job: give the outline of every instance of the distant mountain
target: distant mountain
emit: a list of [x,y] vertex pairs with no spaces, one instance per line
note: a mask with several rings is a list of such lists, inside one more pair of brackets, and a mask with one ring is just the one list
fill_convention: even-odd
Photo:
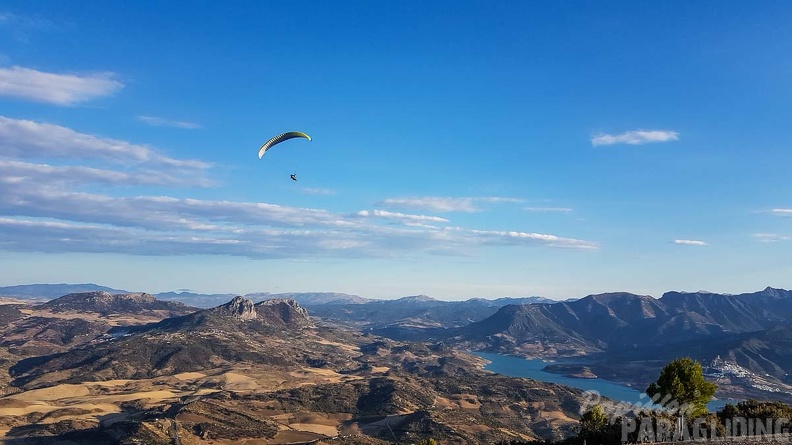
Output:
[[36,298],[47,299],[56,298],[68,294],[86,292],[108,292],[112,294],[123,293],[129,293],[129,291],[116,289],[98,285],[92,283],[80,284],[67,284],[39,284],[21,285],[0,287],[0,295],[21,298]]
[[659,299],[626,293],[615,293],[591,295],[576,301],[551,304],[507,305],[488,318],[459,328],[432,331],[429,339],[462,348],[540,358],[586,356],[586,363],[597,376],[646,388],[667,362],[685,355],[708,364],[719,356],[727,362],[722,371],[727,376],[717,382],[728,397],[769,399],[782,397],[792,401],[787,395],[792,389],[792,292],[768,288],[759,292],[734,295],[703,292],[668,292]]
[[491,300],[487,299],[481,299],[485,301],[490,301],[497,305],[520,304],[527,304],[546,303],[550,304],[557,303],[558,301],[543,297],[533,296],[528,297],[503,297]]
[[140,316],[144,313],[159,312],[161,317],[169,317],[194,312],[196,308],[187,306],[180,302],[162,301],[149,294],[143,293],[131,293],[111,294],[105,291],[94,291],[68,294],[35,307],[39,309],[49,310],[53,312],[67,312],[72,311],[97,313],[102,315],[121,314]]
[[308,292],[304,293],[258,293],[246,294],[245,297],[253,300],[274,299],[292,299],[304,306],[346,304],[365,304],[374,300],[355,295],[342,293],[326,292]]
[[[291,293],[278,293],[261,292],[257,293],[244,294],[244,297],[256,302],[272,299],[292,299],[302,305],[309,306],[313,305],[356,304],[362,304],[373,300],[371,300],[360,296],[340,293],[326,292]],[[163,300],[175,301],[179,301],[192,306],[205,308],[212,307],[222,304],[230,299],[234,298],[237,294],[203,294],[184,291],[179,292],[167,292],[155,294],[156,297]]]
[[306,310],[293,300],[283,299],[274,299],[256,303],[241,296],[236,296],[229,302],[213,308],[201,310],[183,316],[166,319],[158,323],[141,327],[134,329],[135,332],[148,331],[161,329],[171,331],[175,330],[225,328],[231,326],[237,330],[265,332],[276,330],[299,330],[311,325],[310,319]]
[[495,299],[473,298],[463,301],[443,301],[424,295],[414,295],[391,300],[369,300],[363,304],[306,305],[314,316],[338,322],[355,324],[375,333],[392,338],[404,340],[412,339],[419,340],[427,336],[434,336],[439,331],[464,326],[483,319],[493,314],[500,308],[509,304],[531,304],[541,302],[547,304],[557,303],[555,301],[538,297],[507,297]]
[[235,294],[203,294],[186,291],[182,291],[180,292],[166,292],[154,294],[157,299],[169,301],[177,301],[186,304],[190,306],[202,308],[213,307],[224,303],[235,297]]
[[[25,384],[54,371],[69,371],[66,380],[87,381],[109,378],[142,378],[215,368],[224,364],[254,363],[281,366],[304,364],[307,356],[322,357],[322,351],[328,349],[326,345],[309,341],[298,341],[294,338],[311,323],[306,311],[293,300],[270,300],[256,304],[249,300],[239,296],[222,305],[142,326],[128,326],[111,329],[103,341],[72,349],[68,352],[21,360],[9,370],[19,384]],[[337,359],[343,363],[348,354],[339,352],[335,357],[320,359],[329,362]]]
[[434,304],[441,301],[428,296],[421,294],[422,295],[408,296],[403,297],[393,300],[398,303],[411,304]]
[[[772,345],[772,333],[792,325],[792,292],[768,288],[760,292],[736,295],[716,294],[705,292],[667,292],[661,299],[621,292],[593,295],[571,302],[545,303],[504,306],[488,318],[458,328],[426,332],[426,336],[413,335],[412,340],[449,340],[469,348],[536,357],[585,355],[595,353],[622,355],[630,351],[629,360],[648,359],[666,349],[672,354],[690,350],[695,343],[704,357],[719,355],[741,357],[748,368],[766,371],[770,369],[761,365],[764,345]],[[772,363],[792,372],[792,363],[781,365],[772,359]],[[742,341],[738,346],[728,342]],[[780,376],[777,368],[771,372]]]
[[69,294],[39,305],[25,304],[10,304],[0,305],[0,358],[7,352],[10,360],[17,360],[32,356],[62,352],[76,346],[92,342],[106,334],[112,327],[154,322],[170,317],[191,313],[196,310],[180,303],[159,301],[149,294],[112,294],[102,291]]
[[792,292],[770,288],[751,294],[730,295],[698,292],[693,293],[669,292],[659,299],[627,293],[612,293],[593,295],[574,301],[549,304],[543,303],[519,306],[505,306],[489,317],[449,333],[461,339],[498,350],[509,347],[516,348],[516,353],[524,343],[540,342],[545,346],[559,349],[588,350],[592,352],[617,348],[673,344],[735,333],[759,332],[792,322]]

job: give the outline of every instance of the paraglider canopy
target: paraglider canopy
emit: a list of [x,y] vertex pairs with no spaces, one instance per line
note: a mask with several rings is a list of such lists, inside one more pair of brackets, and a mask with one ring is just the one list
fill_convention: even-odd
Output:
[[293,131],[280,134],[270,139],[262,145],[259,151],[258,156],[260,160],[265,152],[274,146],[280,143],[293,138],[304,138],[310,141],[311,137],[303,132]]

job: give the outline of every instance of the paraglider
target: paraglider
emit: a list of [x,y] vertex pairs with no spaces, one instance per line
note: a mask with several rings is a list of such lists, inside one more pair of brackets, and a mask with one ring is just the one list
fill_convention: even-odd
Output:
[[311,137],[303,132],[293,131],[280,134],[270,139],[262,145],[259,151],[258,156],[260,160],[265,152],[274,146],[283,142],[290,139],[297,138],[304,138],[310,141]]
[[[305,133],[296,131],[293,131],[280,134],[270,139],[261,146],[258,155],[259,159],[261,159],[265,153],[267,151],[274,146],[283,142],[290,139],[297,138],[304,138],[311,142],[311,137]],[[293,181],[297,181],[296,174],[291,174],[290,177]]]

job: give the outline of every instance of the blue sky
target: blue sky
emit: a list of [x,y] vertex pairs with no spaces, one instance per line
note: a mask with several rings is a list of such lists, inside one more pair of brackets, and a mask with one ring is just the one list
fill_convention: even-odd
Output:
[[[92,282],[125,289],[154,292],[188,288],[199,292],[258,292],[335,291],[384,298],[423,293],[444,299],[530,295],[563,298],[621,290],[658,296],[665,290],[751,291],[768,286],[792,288],[792,200],[788,173],[792,162],[792,10],[788,2],[674,1],[664,2],[486,1],[264,2],[105,2],[5,1],[0,12],[0,285],[46,282]],[[289,140],[257,159],[258,146],[277,133],[302,130],[314,140]]]

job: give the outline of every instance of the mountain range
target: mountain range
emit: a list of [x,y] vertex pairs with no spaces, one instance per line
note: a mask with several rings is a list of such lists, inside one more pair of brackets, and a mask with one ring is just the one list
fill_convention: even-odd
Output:
[[737,295],[669,292],[659,299],[627,293],[612,293],[592,295],[573,302],[545,303],[504,306],[491,316],[458,329],[454,334],[471,341],[483,341],[489,337],[497,335],[516,344],[539,342],[550,344],[578,345],[594,352],[617,348],[670,344],[729,334],[763,331],[792,322],[792,291],[768,288],[762,291]]
[[[722,294],[707,292],[666,292],[661,298],[622,292],[591,295],[577,300],[555,301],[539,297],[487,299],[477,298],[461,301],[441,301],[423,294],[390,300],[374,300],[352,295],[335,293],[249,294],[247,300],[258,301],[291,299],[311,313],[311,322],[320,326],[341,326],[399,341],[442,342],[457,348],[495,352],[533,358],[584,357],[596,375],[641,387],[649,382],[664,364],[682,354],[707,362],[720,357],[763,379],[760,383],[743,379],[735,385],[745,388],[771,386],[779,390],[792,383],[792,362],[786,359],[792,352],[789,330],[792,323],[792,291],[768,287],[762,291],[739,294]],[[82,339],[77,333],[107,329],[88,321],[53,319],[47,330],[37,331],[41,324],[29,321],[31,329],[15,337],[19,348],[31,351],[38,350],[37,338]],[[199,306],[221,299],[226,302],[235,298],[229,294],[210,295],[180,292],[144,297],[165,304],[177,304],[175,300],[202,302]],[[141,312],[160,318],[186,314],[177,311],[199,311],[196,307],[172,307],[170,313]],[[41,307],[52,312],[63,306],[73,311],[81,308],[67,305],[69,298],[60,298]],[[17,286],[19,294],[32,294],[34,289],[52,291],[58,287],[35,287],[27,290]],[[117,305],[111,310],[104,310],[103,315],[121,316],[122,308]],[[95,303],[108,305],[112,294],[94,294],[103,296]]]
[[[26,299],[51,299],[58,298],[66,294],[103,291],[113,294],[127,294],[132,292],[89,283],[84,284],[38,284],[20,285],[0,287],[0,297],[12,297]],[[287,299],[293,299],[304,306],[356,304],[383,302],[392,300],[380,300],[363,297],[356,295],[333,292],[311,292],[289,293],[256,292],[243,295],[244,297],[254,301],[261,301],[274,298]],[[235,297],[235,293],[206,294],[193,292],[186,290],[152,293],[158,300],[179,301],[193,307],[212,307],[222,304]],[[474,298],[466,301],[471,302],[480,301],[491,302],[498,307],[507,304],[519,304],[539,302],[551,302],[555,301],[542,297],[504,297],[490,300],[481,298]],[[413,302],[417,300],[422,300],[438,303],[449,303],[422,295],[400,298],[402,302]]]
[[[383,444],[394,441],[410,443],[431,437],[472,444],[495,443],[517,439],[560,438],[573,434],[583,397],[582,391],[537,381],[509,378],[482,371],[480,359],[440,344],[402,342],[337,327],[317,319],[293,299],[271,299],[256,303],[239,295],[213,308],[197,309],[160,301],[147,294],[72,293],[40,305],[2,304],[0,313],[6,322],[0,329],[0,360],[8,374],[0,380],[0,407],[10,415],[0,417],[0,430],[24,443],[145,443],[149,444],[194,443],[238,443],[255,440],[277,443],[303,443],[332,438],[343,439],[332,443]],[[49,331],[70,319],[88,323],[87,328],[66,337],[39,337],[36,348],[24,347],[29,329]],[[155,319],[162,307],[179,309],[182,313]],[[149,314],[139,320],[125,316],[136,313]]]

